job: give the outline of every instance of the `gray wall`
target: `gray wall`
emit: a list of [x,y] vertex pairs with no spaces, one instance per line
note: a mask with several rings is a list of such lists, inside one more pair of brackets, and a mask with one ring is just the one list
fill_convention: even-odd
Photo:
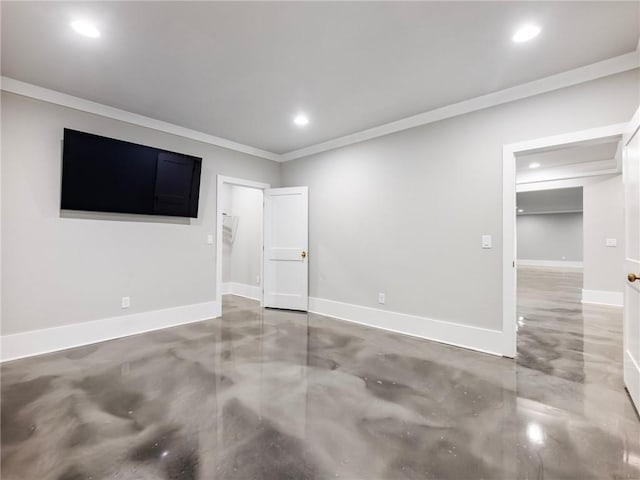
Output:
[[580,262],[583,258],[583,213],[557,213],[553,214],[517,215],[517,258],[521,260],[535,260],[568,261]]
[[[501,236],[502,232],[502,150],[503,144],[615,123],[629,121],[639,102],[639,76],[636,70],[397,133],[285,163],[282,169],[283,186],[308,185],[310,189],[310,292],[311,296],[501,330],[502,314]],[[493,234],[493,250],[481,249],[481,234]],[[382,307],[376,303],[377,292],[387,292],[386,305]]]
[[258,278],[261,272],[262,226],[263,202],[263,194],[261,190],[246,187],[224,184],[224,189],[229,192],[225,196],[224,211],[229,214],[238,218],[235,234],[232,242],[226,237],[223,246],[223,282],[231,282],[254,286],[260,285]]
[[[133,313],[215,300],[215,245],[206,244],[207,234],[215,233],[216,197],[216,173],[266,182],[276,186],[280,180],[280,167],[277,163],[165,133],[3,92],[2,99],[2,335]],[[202,179],[198,218],[190,220],[159,218],[145,216],[84,214],[63,217],[59,211],[62,137],[64,127],[72,128],[203,157]],[[131,308],[125,311],[120,308],[121,296],[131,296]]]
[[[622,292],[625,280],[624,270],[624,191],[621,174],[611,178],[607,178],[588,184],[584,186],[584,264],[583,289],[588,290]],[[606,238],[617,238],[617,247],[606,247]]]

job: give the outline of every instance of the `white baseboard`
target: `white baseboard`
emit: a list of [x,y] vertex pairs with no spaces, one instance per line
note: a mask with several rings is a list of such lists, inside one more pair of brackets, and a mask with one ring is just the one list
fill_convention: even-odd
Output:
[[551,267],[570,268],[575,268],[579,269],[583,268],[583,262],[579,261],[566,261],[542,260],[518,259],[515,263],[519,266]]
[[66,349],[146,332],[214,318],[220,315],[220,307],[216,301],[208,302],[115,317],[14,334],[1,336],[0,361],[7,361]]
[[309,311],[315,313],[368,326],[457,346],[501,356],[503,352],[503,332],[499,330],[493,330],[406,314],[350,304],[318,298],[309,297]]
[[582,289],[582,303],[618,307],[623,307],[623,292],[592,290],[588,290]]
[[262,297],[262,290],[261,286],[257,285],[253,285],[245,284],[234,282],[227,282],[222,284],[222,295],[231,294],[236,295],[255,300],[260,301]]

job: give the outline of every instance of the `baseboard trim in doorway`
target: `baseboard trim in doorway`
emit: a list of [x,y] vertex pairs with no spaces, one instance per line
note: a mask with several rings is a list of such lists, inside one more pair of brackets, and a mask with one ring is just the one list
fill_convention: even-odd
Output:
[[8,361],[67,349],[165,328],[196,322],[220,316],[220,307],[217,302],[213,301],[164,309],[138,313],[55,327],[1,336],[0,341],[0,362]]
[[222,295],[231,294],[255,300],[260,301],[262,296],[262,290],[260,286],[256,286],[252,285],[239,283],[235,282],[226,282],[222,284]]
[[608,306],[622,308],[623,306],[623,292],[588,290],[582,289],[582,298],[581,302],[584,304],[590,304]]
[[516,262],[518,266],[550,267],[555,268],[570,268],[583,269],[583,262],[575,261],[566,261],[542,260],[518,259]]
[[503,332],[445,321],[436,320],[424,317],[334,301],[320,298],[309,297],[309,311],[315,313],[372,327],[461,347],[495,355],[502,356],[503,344]]

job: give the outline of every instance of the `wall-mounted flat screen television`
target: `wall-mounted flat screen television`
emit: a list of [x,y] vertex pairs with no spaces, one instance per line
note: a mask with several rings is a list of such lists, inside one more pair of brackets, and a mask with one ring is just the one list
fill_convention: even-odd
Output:
[[69,129],[64,129],[61,198],[61,209],[119,213],[192,217],[197,218],[202,158],[195,157]]

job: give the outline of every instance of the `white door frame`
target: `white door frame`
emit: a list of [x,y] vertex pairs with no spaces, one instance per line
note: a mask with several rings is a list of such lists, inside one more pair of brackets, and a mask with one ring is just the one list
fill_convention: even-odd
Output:
[[[271,188],[270,184],[232,177],[217,175],[216,204],[216,299],[218,307],[217,317],[222,316],[222,263],[223,259],[222,238],[222,232],[223,224],[222,220],[223,214],[223,185],[227,184],[263,190]],[[260,306],[263,306],[264,295],[263,282],[263,265],[264,261],[263,256],[263,249],[260,250],[260,275],[261,285]],[[260,230],[261,240],[261,246],[264,242],[264,214],[263,217],[263,225]]]
[[[633,320],[630,316],[630,308],[631,302],[626,300],[634,287],[625,281],[624,291],[623,312],[623,370],[625,387],[637,414],[640,404],[639,397],[638,372],[640,368],[635,357],[635,352],[629,352],[630,325]],[[627,269],[632,263],[636,263],[636,259],[632,258],[632,253],[630,249],[631,242],[629,242],[630,234],[630,226],[626,221],[628,212],[625,212],[625,242],[624,269],[623,271],[625,275],[637,272],[636,266]],[[629,124],[631,128],[624,133],[622,144],[625,149],[629,143],[635,135],[640,135],[638,123],[640,123],[640,108],[638,108]],[[630,201],[627,195],[627,185],[623,178],[625,193],[625,209],[629,206]],[[628,171],[623,174],[629,175]]]
[[513,358],[516,354],[516,291],[517,271],[515,267],[516,257],[516,154],[527,151],[544,148],[570,145],[574,143],[620,135],[624,134],[628,124],[624,123],[616,124],[520,142],[503,145],[503,239],[503,320],[502,324],[503,340],[503,356]]

